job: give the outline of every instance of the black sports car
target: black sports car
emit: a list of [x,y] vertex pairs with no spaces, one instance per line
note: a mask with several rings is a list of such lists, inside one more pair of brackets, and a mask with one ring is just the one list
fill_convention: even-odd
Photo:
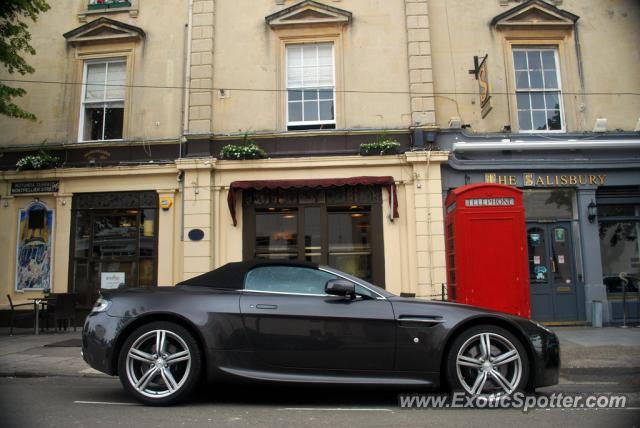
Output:
[[119,377],[125,389],[145,404],[168,405],[184,399],[199,381],[251,381],[377,385],[393,385],[416,389],[445,387],[475,395],[506,394],[557,383],[560,362],[558,340],[554,333],[539,324],[523,318],[464,305],[399,297],[364,281],[329,267],[297,262],[252,261],[231,263],[171,287],[104,291],[84,324],[82,350],[86,362],[99,371]]

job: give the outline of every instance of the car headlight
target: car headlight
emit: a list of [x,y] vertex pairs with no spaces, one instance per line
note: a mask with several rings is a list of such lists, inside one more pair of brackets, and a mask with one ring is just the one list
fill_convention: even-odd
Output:
[[92,308],[91,311],[93,313],[105,312],[110,306],[112,302],[101,297],[99,297]]

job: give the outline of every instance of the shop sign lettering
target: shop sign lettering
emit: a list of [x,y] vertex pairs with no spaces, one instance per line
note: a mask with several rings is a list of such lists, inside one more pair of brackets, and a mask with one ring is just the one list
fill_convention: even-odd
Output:
[[47,193],[53,193],[58,192],[59,188],[59,181],[40,181],[36,182],[11,182],[11,195],[20,194]]
[[465,207],[473,207],[496,206],[514,206],[515,202],[514,198],[479,198],[475,199],[469,199],[465,200]]
[[539,174],[528,172],[523,173],[520,180],[518,175],[501,175],[494,173],[485,173],[485,182],[516,186],[520,185],[524,187],[548,187],[555,186],[559,187],[568,186],[591,185],[600,186],[606,183],[606,174]]

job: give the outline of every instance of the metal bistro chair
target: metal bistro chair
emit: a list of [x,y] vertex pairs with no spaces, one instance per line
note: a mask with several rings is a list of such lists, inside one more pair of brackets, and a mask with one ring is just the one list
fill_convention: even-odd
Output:
[[52,294],[47,309],[47,330],[49,326],[48,321],[51,317],[56,330],[61,326],[60,322],[65,321],[63,327],[65,331],[69,327],[73,324],[74,331],[76,331],[75,319],[76,317],[76,294],[61,294]]
[[14,304],[9,293],[7,296],[10,306],[11,313],[10,316],[10,335],[13,336],[13,330],[16,319],[27,319],[27,318],[31,319],[35,316],[34,311],[27,311],[17,310],[16,308],[23,306],[29,306],[33,309],[33,303],[28,303]]

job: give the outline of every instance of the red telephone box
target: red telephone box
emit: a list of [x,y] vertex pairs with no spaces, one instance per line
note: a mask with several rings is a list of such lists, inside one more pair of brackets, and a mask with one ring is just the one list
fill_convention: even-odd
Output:
[[506,185],[482,183],[462,186],[451,191],[448,195],[445,203],[446,215],[445,226],[448,290],[449,300],[510,313],[530,318],[530,301],[525,224],[525,217],[521,190]]

